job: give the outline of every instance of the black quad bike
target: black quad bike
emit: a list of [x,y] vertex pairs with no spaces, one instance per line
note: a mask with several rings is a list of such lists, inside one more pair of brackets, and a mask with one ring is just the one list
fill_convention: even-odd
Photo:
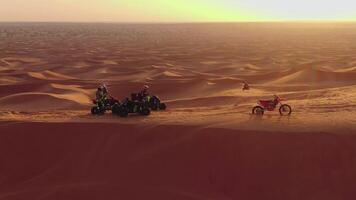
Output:
[[158,96],[152,95],[148,95],[144,97],[143,98],[140,94],[134,93],[132,93],[131,96],[131,100],[134,101],[143,101],[150,109],[154,111],[161,110],[166,110],[166,104],[161,102],[161,101]]
[[93,102],[94,106],[91,109],[91,113],[94,115],[101,115],[105,113],[106,111],[111,110],[112,110],[113,106],[117,104],[120,104],[120,102],[112,97],[110,97],[104,100],[100,101],[94,99]]
[[158,96],[147,96],[146,99],[146,103],[147,101],[148,105],[151,109],[156,111],[157,110],[166,110],[166,105],[165,103],[161,103],[161,101]]
[[127,117],[129,113],[137,113],[140,115],[146,116],[150,115],[151,110],[150,109],[144,102],[138,101],[133,101],[127,98],[120,104],[115,104],[112,108],[112,112],[115,114],[120,116],[121,117]]

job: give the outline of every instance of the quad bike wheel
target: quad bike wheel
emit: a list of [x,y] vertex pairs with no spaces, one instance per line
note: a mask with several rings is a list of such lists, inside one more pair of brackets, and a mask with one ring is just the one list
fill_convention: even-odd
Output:
[[141,107],[139,113],[142,115],[146,116],[150,115],[150,109],[147,107]]
[[159,109],[158,108],[157,103],[156,105],[155,103],[151,105],[151,109],[155,111]]
[[128,116],[128,112],[126,108],[122,106],[118,105],[120,104],[115,104],[112,109],[112,112],[115,114],[120,116],[121,117],[126,117]]
[[160,103],[159,105],[159,109],[162,110],[166,110],[166,104],[164,103]]
[[291,106],[287,105],[288,104],[284,104],[280,106],[279,111],[280,115],[290,115],[292,112]]
[[104,114],[105,111],[96,106],[94,107],[92,107],[91,112],[93,115],[99,115]]
[[128,116],[128,112],[127,109],[121,109],[119,113],[119,116],[122,117],[127,117]]
[[255,106],[252,110],[252,114],[259,115],[263,115],[264,113],[264,109],[260,106]]
[[152,97],[150,102],[151,104],[150,103],[150,108],[155,111],[159,109],[160,102],[158,98],[156,97]]
[[120,105],[116,104],[112,107],[112,113],[115,114],[119,114],[120,109]]

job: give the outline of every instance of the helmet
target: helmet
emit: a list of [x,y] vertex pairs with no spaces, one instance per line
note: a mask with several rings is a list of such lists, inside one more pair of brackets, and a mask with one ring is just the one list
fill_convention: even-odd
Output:
[[148,85],[144,85],[143,88],[144,89],[146,90],[150,88],[149,87]]
[[102,90],[106,90],[107,92],[108,89],[106,84],[104,83],[103,83],[98,87]]

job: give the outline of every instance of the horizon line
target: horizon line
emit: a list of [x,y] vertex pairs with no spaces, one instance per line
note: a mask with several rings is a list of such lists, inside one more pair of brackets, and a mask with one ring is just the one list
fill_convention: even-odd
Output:
[[100,24],[218,24],[245,23],[356,23],[356,20],[252,20],[230,21],[41,21],[37,20],[25,21],[1,21],[0,19],[0,23],[82,23],[95,24],[93,23]]

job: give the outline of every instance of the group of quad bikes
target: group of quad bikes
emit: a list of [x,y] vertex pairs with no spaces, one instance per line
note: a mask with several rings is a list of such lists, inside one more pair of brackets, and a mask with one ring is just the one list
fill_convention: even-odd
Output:
[[[119,101],[114,98],[110,96],[102,101],[93,100],[94,105],[91,110],[91,113],[95,115],[99,115],[103,114],[107,111],[111,110],[113,114],[115,114],[121,117],[127,117],[129,113],[136,113],[145,116],[150,115],[151,111],[164,110],[166,109],[166,104],[161,102],[158,96],[152,95],[148,95],[143,97],[138,93],[131,94],[131,99],[127,98],[126,97],[123,101]],[[290,105],[282,103],[286,99],[283,99],[276,95],[275,94],[273,100],[260,100],[257,102],[257,106],[253,107],[252,114],[257,115],[263,115],[265,111],[273,111],[278,108],[280,115],[291,115],[292,109]]]
[[137,93],[131,94],[131,99],[125,98],[122,102],[110,96],[102,101],[93,100],[94,105],[91,110],[92,115],[103,115],[106,111],[110,111],[115,114],[121,117],[127,117],[131,113],[136,113],[140,115],[146,116],[150,115],[151,111],[164,110],[166,109],[166,104],[161,102],[158,96],[150,95],[144,96],[144,97]]

